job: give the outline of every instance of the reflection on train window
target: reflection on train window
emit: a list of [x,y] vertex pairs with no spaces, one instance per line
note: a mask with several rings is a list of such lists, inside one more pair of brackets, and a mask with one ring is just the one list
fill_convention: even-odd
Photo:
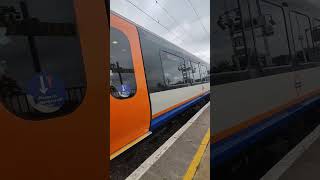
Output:
[[215,6],[213,6],[214,20],[213,30],[211,34],[213,42],[211,49],[212,49],[214,62],[213,63],[213,73],[221,73],[231,71],[239,71],[247,69],[248,63],[247,53],[245,41],[245,35],[242,26],[241,13],[238,5],[238,1],[230,0],[223,1],[215,1]]
[[201,78],[200,74],[199,63],[191,62],[192,68],[193,68],[192,71],[194,79],[194,82],[198,83],[201,82]]
[[314,18],[313,20],[312,37],[314,44],[314,50],[312,52],[312,60],[314,60],[318,59],[319,62],[320,56],[320,20]]
[[161,53],[161,57],[163,69],[164,71],[165,81],[168,86],[178,86],[186,84],[187,82],[188,76],[187,78],[187,73],[185,64],[184,59],[175,55],[162,51]]
[[75,23],[74,4],[73,0],[51,0],[47,1],[39,0],[27,0],[23,1],[11,0],[1,0],[0,5],[0,100],[7,109],[11,112],[22,118],[30,120],[42,120],[65,115],[71,113],[81,104],[86,92],[86,81],[83,61],[81,53],[80,43]]
[[296,61],[301,63],[305,63],[312,60],[312,53],[313,45],[311,33],[311,22],[308,16],[298,12],[294,12],[292,11],[291,10],[290,15],[292,30],[294,45],[295,59]]
[[[241,15],[243,24],[244,35],[246,48],[247,54],[248,62],[251,62],[251,64],[256,64],[256,57],[255,55],[256,51],[255,46],[255,42],[254,33],[253,33],[255,28],[251,28],[257,26],[252,24],[258,21],[255,21],[256,17],[259,17],[258,12],[257,6],[256,5],[257,1],[255,0],[240,0]],[[250,6],[249,4],[250,2]]]
[[288,42],[288,38],[285,23],[286,23],[284,10],[280,6],[272,4],[267,1],[261,1],[261,10],[263,15],[261,20],[259,21],[261,24],[258,23],[256,27],[258,31],[255,31],[256,40],[261,43],[257,43],[258,61],[262,67],[279,66],[284,65],[288,65],[290,62],[290,54]]
[[319,28],[320,24],[320,19],[314,18],[313,17],[312,22],[314,28]]
[[193,77],[191,62],[189,61],[185,61],[186,70],[187,76],[187,83],[193,84],[194,82],[194,75]]
[[110,28],[110,54],[111,52],[110,59],[110,82],[111,92],[112,96],[121,99],[129,98],[133,96],[136,92],[136,83],[132,58],[131,53],[131,49],[128,38],[125,35],[125,34],[115,28]]
[[215,85],[245,80],[262,76],[267,76],[291,71],[293,67],[300,69],[310,68],[317,66],[320,58],[320,18],[315,16],[315,12],[302,10],[305,8],[298,7],[289,3],[283,3],[273,0],[226,0],[222,1],[214,1],[213,12],[212,16],[213,28],[211,32],[212,42],[211,48],[212,56],[212,60],[210,66]]
[[207,67],[206,67],[202,65],[201,66],[201,76],[202,82],[208,82],[208,76],[207,71]]
[[162,91],[166,90],[167,88],[164,81],[164,76],[162,66],[161,58],[160,54],[161,50],[160,49],[167,45],[162,39],[150,33],[139,27],[137,27],[139,34],[141,49],[142,54],[144,61],[145,72],[146,76],[148,89],[149,93],[161,92]]

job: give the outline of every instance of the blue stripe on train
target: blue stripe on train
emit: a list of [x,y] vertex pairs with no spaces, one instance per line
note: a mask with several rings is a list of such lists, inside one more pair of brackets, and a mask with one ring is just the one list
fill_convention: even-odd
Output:
[[209,92],[205,94],[190,101],[168,112],[164,114],[163,114],[156,118],[151,121],[151,125],[150,130],[152,131],[164,124],[169,120],[177,115],[182,112],[189,108],[191,106],[196,104],[207,96],[211,94]]
[[233,157],[242,150],[247,147],[248,147],[272,132],[272,131],[286,123],[288,123],[291,118],[295,115],[300,114],[304,112],[309,108],[314,107],[320,105],[320,97],[316,97],[309,100],[307,100],[284,111],[280,113],[278,113],[258,124],[250,127],[221,141],[211,145],[211,163],[217,165]]

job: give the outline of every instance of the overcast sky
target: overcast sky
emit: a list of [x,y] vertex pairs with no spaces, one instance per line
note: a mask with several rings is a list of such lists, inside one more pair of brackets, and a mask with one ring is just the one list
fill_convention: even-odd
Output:
[[115,12],[127,18],[154,33],[164,38],[200,58],[209,63],[210,63],[210,0],[110,0],[110,9]]

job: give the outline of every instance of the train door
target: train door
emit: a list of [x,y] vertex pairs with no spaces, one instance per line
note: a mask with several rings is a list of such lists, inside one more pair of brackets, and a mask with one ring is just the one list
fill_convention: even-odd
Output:
[[0,179],[12,180],[21,179],[43,180],[70,179],[104,179],[106,171],[107,138],[106,125],[108,101],[109,96],[105,93],[107,66],[108,48],[107,37],[106,13],[104,1],[54,0],[45,1],[41,0],[1,0],[0,5],[0,119],[0,140],[1,144],[0,153]]
[[149,133],[150,119],[151,117],[149,99],[146,82],[142,57],[139,40],[138,32],[135,26],[116,16],[111,15],[110,42],[110,84],[111,88],[110,101],[110,147],[111,159],[132,145],[140,139],[148,135]]

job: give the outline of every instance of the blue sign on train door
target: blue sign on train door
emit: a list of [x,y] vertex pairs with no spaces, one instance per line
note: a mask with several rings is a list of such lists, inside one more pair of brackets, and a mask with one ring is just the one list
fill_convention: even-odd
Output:
[[126,98],[130,96],[131,94],[131,89],[129,84],[123,84],[121,85],[117,88],[117,89],[119,93],[120,96],[124,98]]
[[64,105],[66,98],[66,93],[63,81],[58,78],[46,73],[40,73],[36,75],[29,81],[27,89],[27,96],[28,100],[32,107],[39,111],[43,113],[51,113],[57,111]]

